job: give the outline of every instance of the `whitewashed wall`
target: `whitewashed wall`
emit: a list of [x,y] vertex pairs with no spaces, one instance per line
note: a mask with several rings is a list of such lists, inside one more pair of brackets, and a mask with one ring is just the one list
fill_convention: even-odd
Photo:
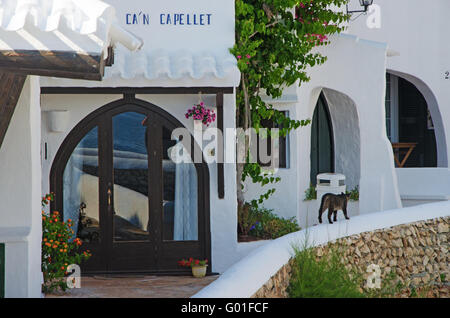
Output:
[[[446,0],[436,0],[423,2],[419,0],[377,0],[372,12],[366,17],[361,17],[349,25],[348,32],[363,38],[386,43],[391,51],[397,55],[387,59],[387,69],[394,74],[408,80],[414,84],[424,96],[428,104],[435,125],[438,153],[438,167],[448,167],[449,150],[448,139],[450,128],[448,118],[450,118],[450,75],[448,80],[444,72],[450,71],[450,58],[448,53],[450,49],[450,43],[447,39],[450,28],[448,21],[448,13],[450,9],[450,2]],[[433,188],[433,183],[428,185]]]
[[[322,53],[329,58],[325,64],[310,70],[311,81],[303,85],[299,89],[300,102],[298,106],[301,111],[298,118],[311,118],[320,92],[321,88],[328,88],[346,95],[355,103],[358,114],[360,134],[360,164],[361,174],[359,183],[360,189],[360,213],[362,214],[401,207],[391,145],[386,135],[384,98],[385,94],[385,68],[387,48],[381,43],[367,41],[353,36],[341,35],[331,39],[331,44],[323,48]],[[309,151],[305,152],[304,149],[310,149],[310,129],[303,134],[297,150],[300,159],[298,168],[301,172],[299,183],[301,189],[307,189],[309,182]],[[361,56],[365,57],[370,63],[355,63]]]
[[332,128],[334,147],[335,172],[345,175],[346,178],[345,183],[348,191],[359,185],[361,171],[360,156],[361,148],[358,113],[355,103],[346,95],[336,91],[324,88],[323,92],[327,102],[332,124]]
[[[449,136],[450,132],[450,75],[447,80],[445,72],[450,71],[450,43],[447,38],[450,28],[448,21],[448,13],[450,9],[450,2],[446,0],[436,0],[424,2],[419,0],[377,0],[373,12],[366,17],[361,17],[350,24],[348,32],[364,38],[387,43],[388,47],[396,55],[387,60],[387,67],[388,71],[413,83],[424,96],[431,114],[435,128],[439,168],[447,168],[450,154]],[[437,181],[443,170],[437,169],[398,169],[399,189],[402,199],[410,199],[419,195],[422,199],[435,200],[438,196],[442,198],[450,197],[450,187]]]
[[[275,188],[275,192],[269,200],[264,202],[265,208],[273,209],[274,213],[286,218],[295,217],[297,216],[296,211],[298,211],[299,198],[303,198],[303,193],[297,191],[298,187],[297,186],[299,171],[296,167],[298,166],[297,157],[295,151],[298,140],[298,134],[294,133],[289,136],[289,164],[288,168],[281,168],[274,174],[282,179],[279,183],[267,185],[261,188],[260,184],[253,184],[250,178],[247,178],[244,188],[244,195],[246,200],[250,201],[254,199],[258,199],[260,195],[270,189]],[[274,104],[275,108],[281,111],[288,111],[291,118],[298,118],[298,110],[296,107],[297,96],[295,90],[293,95],[286,97],[292,100],[289,102],[275,102]],[[299,132],[302,133],[306,128],[299,128]]]
[[[385,108],[384,101],[387,46],[382,43],[368,41],[349,35],[341,35],[331,37],[331,44],[319,50],[329,58],[325,64],[308,70],[311,80],[297,89],[298,101],[292,114],[295,119],[312,119],[320,93],[324,88],[345,96],[345,98],[333,99],[331,104],[335,112],[341,111],[344,117],[350,100],[356,106],[356,113],[349,111],[348,120],[358,121],[350,126],[359,129],[359,146],[356,140],[345,149],[339,148],[339,159],[343,164],[341,168],[351,169],[356,155],[354,148],[360,147],[360,153],[354,166],[354,174],[351,183],[360,187],[359,213],[363,214],[401,207],[393,156],[391,146],[386,134],[385,123]],[[265,202],[265,206],[273,209],[282,216],[297,216],[301,226],[307,226],[301,222],[306,219],[301,215],[307,211],[308,204],[303,201],[305,191],[310,185],[310,159],[311,125],[294,131],[291,135],[291,169],[281,169],[277,174],[284,180],[275,186],[277,193]],[[249,199],[263,192],[258,185],[247,184]],[[362,55],[366,59],[359,64],[354,61],[361,61]],[[359,180],[357,180],[358,170],[360,170]],[[332,117],[336,122],[337,116]]]
[[39,97],[40,89],[38,79],[34,77],[28,77],[26,81],[0,151],[0,174],[1,178],[0,187],[0,242],[6,243],[6,275],[5,297],[40,297],[42,280],[41,265],[41,202],[40,198],[41,192],[40,139],[40,118]]

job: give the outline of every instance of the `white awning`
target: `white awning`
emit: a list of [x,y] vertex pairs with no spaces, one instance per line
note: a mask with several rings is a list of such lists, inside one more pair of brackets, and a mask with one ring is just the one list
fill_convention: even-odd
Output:
[[61,51],[76,52],[91,55],[99,55],[103,54],[106,59],[108,46],[117,42],[122,44],[130,50],[138,50],[143,44],[140,39],[116,24],[115,8],[99,0],[0,0],[0,51]]
[[194,52],[187,50],[168,51],[159,49],[159,50],[131,52],[125,49],[121,45],[117,45],[115,51],[114,65],[105,69],[105,75],[102,82],[95,82],[79,80],[49,78],[41,77],[41,86],[54,87],[68,87],[72,86],[83,87],[184,87],[199,86],[222,87],[234,87],[239,85],[240,75],[235,57],[231,54],[219,55],[212,52]]

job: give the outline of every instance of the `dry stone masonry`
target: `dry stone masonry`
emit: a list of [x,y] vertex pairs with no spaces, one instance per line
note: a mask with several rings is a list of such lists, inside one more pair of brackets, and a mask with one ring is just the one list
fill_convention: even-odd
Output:
[[[349,268],[355,266],[364,273],[371,264],[377,264],[381,270],[381,279],[385,278],[391,271],[395,272],[399,280],[407,287],[416,287],[437,285],[442,287],[442,276],[448,282],[450,277],[448,252],[450,234],[449,230],[450,224],[450,217],[423,221],[355,235],[337,240],[325,246],[315,247],[318,258],[326,254],[329,248],[343,247],[344,261]],[[292,260],[284,266],[263,286],[252,296],[259,298],[288,297],[286,290],[288,286],[293,264]],[[448,286],[442,291],[441,296],[448,295]]]

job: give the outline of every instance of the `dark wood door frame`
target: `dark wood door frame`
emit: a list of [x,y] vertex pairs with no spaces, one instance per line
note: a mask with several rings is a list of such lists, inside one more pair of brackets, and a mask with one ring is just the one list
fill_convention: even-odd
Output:
[[[133,99],[136,94],[197,94],[216,95],[217,121],[217,128],[223,132],[224,122],[223,116],[224,98],[224,94],[234,94],[234,87],[175,87],[171,88],[155,87],[126,87],[110,88],[106,87],[102,88],[68,87],[41,87],[41,94],[123,94],[125,99]],[[218,195],[219,199],[224,199],[225,195],[224,174],[224,146],[223,143],[218,145],[218,161],[217,166],[218,188]]]
[[[60,211],[63,215],[63,187],[62,178],[66,164],[79,141],[95,126],[99,126],[98,135],[110,132],[110,122],[106,119],[123,112],[141,110],[141,113],[155,114],[159,119],[158,127],[172,129],[183,126],[180,122],[160,107],[142,100],[135,99],[133,95],[126,95],[123,99],[112,102],[94,111],[79,123],[75,127],[64,140],[53,161],[50,176],[50,190],[56,194],[55,200],[51,205],[51,209]],[[175,257],[180,257],[182,251],[188,251],[200,248],[202,256],[211,260],[210,206],[209,185],[209,171],[208,166],[203,159],[203,163],[195,163],[199,188],[198,195],[198,244],[194,241],[163,241],[162,233],[157,231],[154,236],[158,236],[156,248],[161,254],[165,251],[169,251],[168,255]],[[107,184],[100,182],[99,195],[100,202],[107,202]],[[108,179],[108,163],[99,162],[99,176]],[[99,143],[99,156],[103,153],[112,152],[111,145]],[[167,269],[163,266],[147,272],[165,273]],[[199,151],[199,147],[191,135],[191,144]],[[162,168],[151,168],[149,163],[149,168],[154,169],[152,173],[159,173]],[[183,272],[184,270],[171,268],[170,272]],[[111,136],[99,136],[99,140],[103,140]],[[107,264],[98,264],[103,268],[108,268]],[[103,250],[108,250],[108,247],[102,246]],[[207,270],[211,272],[211,263]],[[102,205],[103,212],[107,207]],[[98,217],[106,217],[104,213]],[[100,222],[104,224],[106,220],[100,220]],[[112,229],[111,223],[107,228]],[[152,209],[159,209],[155,205]],[[107,257],[100,258],[104,261]],[[113,272],[120,272],[118,269]],[[107,233],[108,237],[112,233]],[[101,244],[110,244],[105,242]]]

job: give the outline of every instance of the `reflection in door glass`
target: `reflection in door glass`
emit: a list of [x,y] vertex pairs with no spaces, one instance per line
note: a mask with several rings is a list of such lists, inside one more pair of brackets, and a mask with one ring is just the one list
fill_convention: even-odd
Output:
[[68,161],[63,174],[63,203],[64,221],[71,219],[74,223],[74,231],[77,237],[87,243],[100,242],[99,215],[99,197],[98,186],[99,182],[98,159],[98,128],[96,127],[85,135],[74,150]]
[[114,181],[114,241],[138,241],[149,240],[149,209],[148,186],[148,160],[146,139],[146,116],[135,112],[126,112],[113,117],[113,157]]
[[[198,240],[198,199],[197,172],[195,166],[187,156],[189,152],[184,148],[181,142],[171,139],[171,133],[165,126],[163,129],[163,197],[163,230],[164,240],[187,241]],[[184,154],[183,159],[172,157]]]

